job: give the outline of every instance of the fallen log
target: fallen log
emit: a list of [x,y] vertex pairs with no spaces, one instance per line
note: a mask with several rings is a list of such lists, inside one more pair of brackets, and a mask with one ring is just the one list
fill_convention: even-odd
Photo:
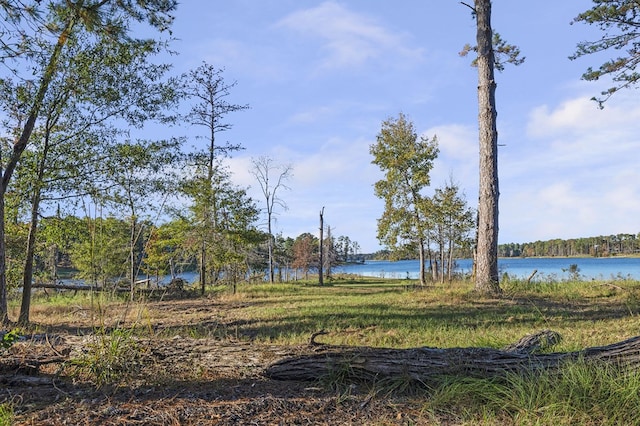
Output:
[[469,377],[498,377],[510,372],[515,373],[525,373],[557,368],[564,362],[577,360],[596,361],[632,367],[640,367],[640,335],[627,340],[609,345],[589,348],[579,351],[536,354],[522,349],[511,350],[486,348],[448,348],[444,349],[427,347],[400,349],[361,347],[339,347],[333,346],[315,347],[314,353],[295,356],[276,361],[266,368],[265,375],[270,378],[280,380],[308,381],[320,379],[338,374],[345,379],[361,381],[369,381],[387,378],[406,378],[420,382],[426,382],[438,376],[453,375],[463,375]]
[[119,287],[112,288],[114,287],[93,286],[81,284],[65,284],[59,283],[55,284],[43,283],[34,283],[31,288],[39,288],[61,290],[87,291],[91,290],[99,292],[106,291],[128,292],[131,290],[129,288]]

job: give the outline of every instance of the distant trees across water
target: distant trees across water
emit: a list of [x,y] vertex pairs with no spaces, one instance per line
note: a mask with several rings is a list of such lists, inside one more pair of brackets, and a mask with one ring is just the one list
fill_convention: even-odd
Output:
[[561,239],[556,239],[523,243],[512,243],[499,245],[499,257],[525,257],[548,256],[585,256],[602,257],[620,255],[636,255],[640,254],[640,233],[637,234],[618,234],[606,236],[600,236],[570,239],[565,240]]

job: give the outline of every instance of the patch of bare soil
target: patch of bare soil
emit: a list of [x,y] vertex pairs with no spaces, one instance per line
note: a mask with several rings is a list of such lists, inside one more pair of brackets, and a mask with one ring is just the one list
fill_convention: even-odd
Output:
[[[266,378],[262,373],[270,363],[286,356],[314,351],[312,346],[284,347],[206,338],[195,339],[178,336],[171,338],[132,339],[126,343],[135,347],[130,360],[116,367],[123,370],[118,384],[96,386],[95,380],[88,381],[86,364],[82,370],[70,360],[87,359],[95,345],[100,343],[100,336],[74,333],[71,327],[51,328],[51,332],[16,343],[0,357],[0,403],[11,403],[15,414],[15,425],[393,425],[434,424],[434,419],[421,412],[421,402],[408,397],[380,395],[361,385],[335,390],[318,383],[279,381]],[[197,321],[211,314],[211,301],[203,300],[158,303],[149,307],[154,317],[154,324],[169,327],[175,326],[175,308],[180,310],[181,320],[185,320],[185,312],[191,312]]]

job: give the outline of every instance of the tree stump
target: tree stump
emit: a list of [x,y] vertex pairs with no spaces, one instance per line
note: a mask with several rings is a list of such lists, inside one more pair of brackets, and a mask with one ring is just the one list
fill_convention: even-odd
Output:
[[338,374],[347,379],[358,381],[369,381],[387,378],[406,378],[420,382],[426,382],[438,376],[449,375],[463,375],[469,377],[499,377],[511,372],[521,374],[557,368],[564,362],[577,360],[596,361],[631,367],[640,367],[640,336],[606,346],[588,348],[580,351],[535,354],[545,344],[557,343],[560,334],[545,330],[532,336],[526,336],[519,342],[505,349],[479,348],[449,348],[443,349],[426,347],[403,349],[360,347],[343,347],[333,346],[315,347],[313,353],[286,358],[272,364],[266,368],[265,375],[271,379],[302,381],[316,380]]

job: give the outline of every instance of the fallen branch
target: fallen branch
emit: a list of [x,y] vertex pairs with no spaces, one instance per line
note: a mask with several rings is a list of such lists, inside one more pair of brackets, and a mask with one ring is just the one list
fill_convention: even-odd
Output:
[[54,284],[44,283],[34,283],[31,288],[39,288],[61,290],[88,291],[95,291],[99,292],[106,291],[127,292],[131,289],[122,287],[114,287],[93,286],[81,284],[64,284],[58,283]]
[[606,282],[598,285],[599,286],[608,286],[614,288],[618,290],[625,291],[627,291],[628,290],[620,286],[614,284],[610,282]]
[[22,356],[3,356],[0,360],[0,375],[9,373],[11,374],[20,373],[28,375],[35,375],[39,373],[40,366],[66,362],[69,358],[62,356],[57,356],[45,358],[26,358]]
[[321,335],[325,335],[329,333],[328,332],[324,330],[321,330],[321,331],[313,333],[310,338],[309,343],[310,346],[313,346],[322,345],[322,344],[315,341],[315,338]]
[[556,368],[565,361],[582,359],[636,367],[640,366],[640,335],[624,341],[605,346],[588,348],[581,351],[562,353],[532,354],[526,350],[503,350],[488,348],[451,348],[443,349],[426,347],[406,349],[397,349],[362,347],[338,347],[328,346],[311,354],[306,354],[283,359],[271,364],[265,371],[265,375],[271,378],[281,380],[317,380],[339,372],[344,377],[354,380],[373,380],[383,378],[397,378],[402,377],[421,382],[443,375],[460,375],[478,377],[493,377],[502,376],[509,372],[523,373]]
[[14,374],[16,375],[4,376],[0,376],[0,382],[8,386],[47,386],[54,385],[54,381],[51,377]]
[[532,354],[537,353],[556,345],[561,341],[561,335],[555,331],[549,330],[543,330],[539,332],[525,336],[518,341],[503,348],[504,351],[511,352],[516,352]]

